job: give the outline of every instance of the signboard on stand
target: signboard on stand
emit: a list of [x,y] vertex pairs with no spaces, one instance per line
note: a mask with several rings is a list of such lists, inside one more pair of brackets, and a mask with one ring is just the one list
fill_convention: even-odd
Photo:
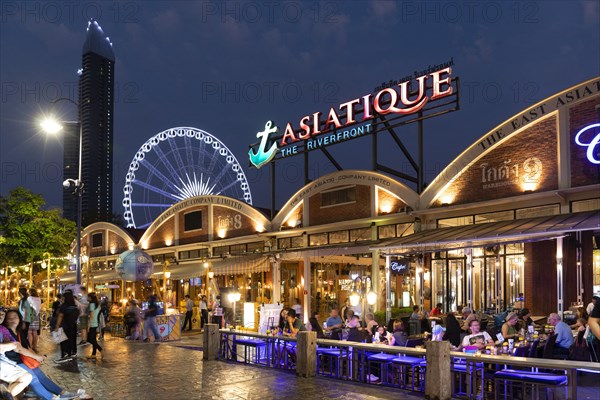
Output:
[[279,325],[279,319],[281,311],[283,308],[283,304],[263,304],[259,309],[260,318],[259,325],[259,333],[265,334],[268,329],[275,327]]

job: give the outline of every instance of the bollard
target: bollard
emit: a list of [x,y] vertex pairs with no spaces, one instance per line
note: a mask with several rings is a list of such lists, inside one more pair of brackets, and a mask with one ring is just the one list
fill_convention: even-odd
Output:
[[296,357],[296,375],[303,377],[316,377],[316,332],[312,331],[300,331],[297,336]]
[[218,356],[220,336],[219,331],[219,325],[215,324],[205,324],[204,328],[203,339],[203,360],[217,360]]
[[425,398],[435,400],[449,400],[451,397],[451,377],[450,348],[450,343],[447,341],[428,341],[426,344],[426,363],[427,365],[425,389]]

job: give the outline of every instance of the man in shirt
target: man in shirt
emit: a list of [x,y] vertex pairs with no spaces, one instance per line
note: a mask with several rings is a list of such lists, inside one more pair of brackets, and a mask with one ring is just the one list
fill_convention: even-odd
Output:
[[587,305],[586,310],[588,316],[591,315],[595,305],[599,303],[600,301],[600,295],[594,295],[592,298],[591,302]]
[[461,328],[462,330],[467,331],[469,327],[472,320],[476,320],[478,319],[476,314],[468,307],[464,307],[462,310],[462,314],[464,319]]
[[494,342],[490,335],[485,331],[481,332],[480,329],[480,324],[478,320],[474,319],[475,320],[471,320],[469,327],[471,334],[464,337],[461,345],[462,347],[469,346],[476,346],[479,350],[484,349],[486,345],[494,345]]
[[430,313],[430,317],[439,316],[442,314],[442,309],[443,305],[442,303],[438,303],[434,309],[432,309]]
[[189,294],[185,294],[186,310],[185,316],[184,323],[182,327],[182,332],[186,327],[189,321],[189,327],[188,331],[192,331],[192,318],[194,302],[190,298]]
[[574,342],[574,338],[570,326],[565,323],[566,322],[561,321],[561,317],[556,313],[551,313],[548,318],[548,323],[554,327],[554,332],[558,335],[557,338],[555,347],[554,354],[559,355],[569,355],[569,349]]
[[325,330],[332,332],[331,338],[335,340],[341,340],[341,331],[343,323],[341,318],[338,313],[338,309],[332,309],[329,318],[325,321],[326,325]]
[[306,331],[304,324],[297,318],[295,310],[291,309],[288,312],[286,319],[287,321],[283,333],[284,336],[296,337],[299,331]]

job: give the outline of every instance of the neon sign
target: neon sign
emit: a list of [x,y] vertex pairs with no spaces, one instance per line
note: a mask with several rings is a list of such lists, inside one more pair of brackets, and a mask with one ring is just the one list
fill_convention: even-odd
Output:
[[[576,134],[575,139],[576,144],[583,147],[587,147],[587,151],[586,154],[588,161],[594,164],[600,164],[600,123],[596,123],[590,125],[583,128]],[[590,140],[582,139],[582,135],[591,130],[591,135],[586,135]]]
[[[266,150],[268,140],[272,134],[278,131],[269,120],[265,125],[265,130],[257,133],[256,137],[261,139],[257,149],[249,151],[250,162],[258,168],[271,161],[279,150],[283,157],[299,153],[297,146],[303,140],[307,151],[348,140],[371,132],[373,126],[369,122],[376,114],[383,115],[391,114],[406,115],[417,113],[430,101],[450,96],[453,92],[452,81],[452,67],[447,67],[431,73],[422,75],[416,78],[418,89],[415,93],[411,92],[411,80],[406,80],[393,87],[382,88],[375,95],[369,94],[340,104],[337,110],[332,106],[326,114],[326,119],[322,120],[322,113],[318,112],[302,117],[297,125],[287,122],[282,138],[272,138],[273,144]],[[428,80],[431,80],[431,94],[427,96]],[[319,134],[324,136],[315,139]]]

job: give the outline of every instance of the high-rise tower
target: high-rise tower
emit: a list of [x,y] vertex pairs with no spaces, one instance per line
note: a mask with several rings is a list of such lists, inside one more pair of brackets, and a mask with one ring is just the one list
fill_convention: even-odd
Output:
[[[88,23],[86,39],[83,46],[82,57],[82,66],[79,72],[79,120],[82,125],[82,180],[83,184],[82,213],[83,226],[98,221],[110,221],[112,217],[113,125],[114,97],[114,70],[115,58],[112,48],[112,44],[96,21],[92,20]],[[72,166],[72,157],[67,164],[67,155],[77,154],[78,148],[74,151],[70,147],[74,145],[79,146],[79,142],[72,140],[65,140],[65,158],[64,169],[65,179],[77,169],[77,162]],[[67,211],[73,210],[73,205],[64,207],[66,217],[73,217],[76,215],[67,215]]]

